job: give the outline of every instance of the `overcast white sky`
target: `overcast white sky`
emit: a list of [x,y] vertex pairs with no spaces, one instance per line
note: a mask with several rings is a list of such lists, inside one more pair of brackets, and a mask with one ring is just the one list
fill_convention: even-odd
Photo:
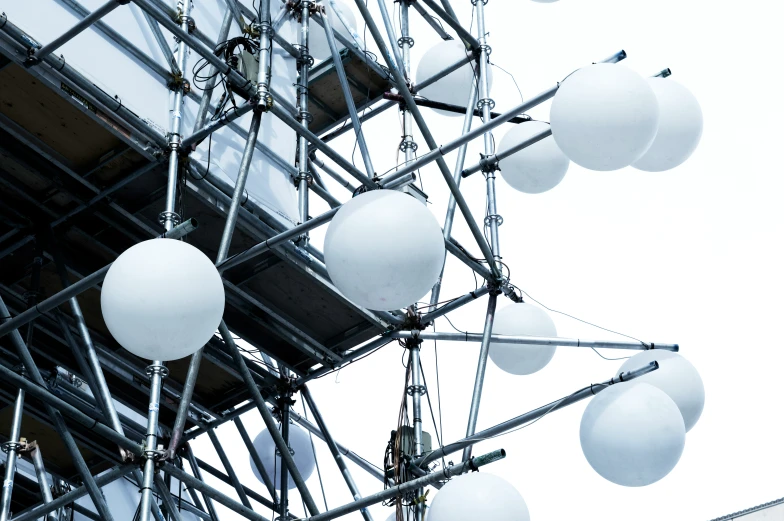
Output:
[[[512,269],[512,281],[549,306],[652,342],[676,342],[701,374],[708,394],[702,419],[689,434],[683,458],[673,472],[657,484],[637,489],[620,487],[602,479],[587,464],[579,445],[579,422],[587,401],[553,414],[529,428],[477,445],[475,454],[505,447],[508,459],[484,469],[510,480],[524,496],[534,521],[584,520],[706,520],[784,496],[784,430],[778,398],[782,390],[781,290],[782,167],[779,154],[784,138],[780,120],[784,116],[778,55],[784,42],[778,23],[783,12],[778,2],[567,0],[545,5],[523,0],[490,0],[486,8],[492,61],[513,73],[526,99],[548,87],[575,69],[625,48],[630,57],[623,64],[646,76],[670,66],[674,80],[686,85],[700,100],[706,122],[702,143],[692,158],[674,171],[654,174],[628,168],[611,173],[590,172],[573,164],[563,183],[549,193],[532,196],[518,193],[499,182],[498,207],[505,220],[500,232],[503,259]],[[389,433],[394,428],[404,375],[401,349],[392,344],[370,358],[310,385],[336,438],[379,465]],[[478,427],[485,428],[613,375],[621,363],[604,361],[591,351],[561,347],[552,362],[536,375],[515,378],[489,364]],[[439,346],[444,439],[453,442],[464,435],[479,346],[442,342]],[[366,125],[376,168],[382,172],[396,163],[397,116],[391,111]],[[351,499],[324,445],[317,446],[330,507]],[[442,221],[448,194],[434,165],[421,173],[435,216]],[[473,289],[473,278],[467,268],[450,259],[443,298],[453,297]],[[450,315],[457,328],[482,331],[485,298]],[[500,110],[518,103],[519,96],[510,78],[496,69],[493,94]],[[612,335],[554,314],[560,335],[607,339]],[[425,112],[438,141],[444,143],[459,134],[459,120]],[[412,12],[414,64],[437,38]],[[476,215],[483,215],[484,187],[480,175],[465,180],[463,191]],[[436,379],[433,344],[423,345],[423,363],[433,399]],[[381,485],[358,469],[353,472],[364,495],[379,490]],[[463,24],[470,22],[470,2],[452,1]],[[464,245],[474,245],[460,218],[455,233]],[[349,134],[336,145],[348,153],[354,144]],[[384,520],[392,509],[374,507],[374,518]],[[549,103],[531,114],[547,120]],[[469,148],[469,164],[477,161],[479,148]],[[451,330],[445,320],[438,320],[438,330]],[[426,413],[426,430],[434,432]]]
[[[514,75],[526,99],[547,88],[577,68],[624,49],[630,54],[624,65],[648,76],[666,67],[700,99],[706,123],[702,143],[692,158],[674,171],[654,174],[628,169],[608,173],[590,172],[573,165],[562,184],[550,192],[534,196],[519,193],[498,182],[498,206],[505,222],[501,229],[501,251],[516,284],[549,306],[647,341],[680,343],[681,353],[700,370],[708,394],[702,419],[690,433],[680,465],[660,483],[637,489],[619,487],[600,478],[585,461],[579,445],[579,423],[586,401],[555,413],[527,429],[477,445],[475,454],[506,448],[507,459],[484,469],[511,481],[526,499],[533,521],[588,520],[705,520],[784,496],[784,424],[781,420],[782,315],[782,171],[780,150],[784,141],[780,54],[783,44],[780,3],[773,0],[738,2],[699,0],[564,0],[550,5],[523,0],[489,0],[486,9],[492,60]],[[311,389],[336,439],[380,466],[390,431],[395,428],[404,375],[401,349],[394,343],[369,358],[311,384]],[[591,351],[561,347],[552,362],[535,376],[513,377],[489,364],[478,427],[485,428],[612,376],[621,363],[603,360]],[[439,342],[443,437],[448,443],[464,436],[479,345]],[[377,171],[394,166],[400,133],[396,113],[390,111],[365,125]],[[315,440],[330,508],[352,500],[324,444]],[[259,489],[236,430],[231,424],[218,429],[245,484]],[[448,194],[436,168],[432,165],[421,172],[435,217],[443,221]],[[473,276],[462,264],[448,260],[443,298],[452,298],[474,288]],[[493,93],[499,111],[517,104],[520,96],[508,76],[496,69]],[[458,328],[481,332],[485,298],[450,315]],[[560,336],[602,339],[613,335],[553,314]],[[413,62],[439,39],[412,11]],[[425,112],[438,142],[445,143],[459,134],[460,120]],[[477,217],[484,213],[484,184],[480,175],[465,180],[463,192]],[[436,397],[434,345],[423,344],[423,364],[432,399]],[[379,491],[382,484],[350,464],[363,495]],[[202,458],[219,467],[220,463],[206,439],[194,443]],[[455,236],[477,253],[463,220],[456,219]],[[469,0],[452,0],[464,25],[471,20]],[[348,133],[333,144],[349,155],[355,142]],[[253,435],[263,426],[254,410],[244,416]],[[376,506],[370,510],[378,521],[384,521],[392,509]],[[531,114],[547,121],[549,103]],[[476,162],[480,148],[469,147],[468,164]],[[331,191],[344,201],[349,194],[333,183]],[[313,216],[328,208],[313,197]],[[222,521],[241,518],[220,507]],[[319,487],[315,474],[308,484],[318,497]],[[303,514],[294,491],[291,509]],[[438,320],[437,330],[451,330],[445,320]],[[322,229],[313,234],[316,244],[324,234]],[[425,429],[434,432],[426,413]],[[91,9],[102,2],[84,1]],[[213,483],[229,494],[232,488]]]

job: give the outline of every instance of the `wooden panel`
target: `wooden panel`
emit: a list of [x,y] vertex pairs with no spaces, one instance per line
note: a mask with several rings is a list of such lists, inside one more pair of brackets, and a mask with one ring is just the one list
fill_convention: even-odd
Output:
[[18,65],[9,65],[0,72],[0,112],[19,124],[69,161],[75,170],[84,169],[95,164],[108,152],[124,146],[122,142],[50,88],[28,73]]

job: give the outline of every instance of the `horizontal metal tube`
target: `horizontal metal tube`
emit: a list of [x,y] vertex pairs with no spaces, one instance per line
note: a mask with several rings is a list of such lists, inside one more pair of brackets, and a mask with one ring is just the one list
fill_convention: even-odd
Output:
[[453,466],[449,466],[440,471],[409,481],[344,505],[327,511],[323,513],[303,519],[303,521],[327,521],[393,498],[401,497],[408,492],[454,476],[462,474],[468,471],[505,458],[505,450],[501,449]]
[[486,285],[480,288],[454,300],[433,311],[422,316],[421,319],[422,324],[427,324],[431,322],[435,319],[448,313],[488,293],[491,289]]
[[560,409],[594,395],[610,385],[631,380],[639,377],[658,369],[659,365],[654,361],[641,368],[624,373],[617,377],[600,384],[592,384],[566,397],[492,427],[484,430],[464,439],[435,450],[427,455],[412,462],[413,466],[421,467],[445,456],[460,451],[469,446],[502,434],[546,415],[553,411]]
[[242,252],[231,257],[225,261],[218,264],[217,268],[221,271],[232,268],[270,249],[283,242],[298,236],[331,220],[340,208],[334,208],[314,218],[262,242]]
[[[601,341],[554,337],[521,336],[491,335],[491,342],[495,343],[529,345],[596,348],[617,349],[644,350],[654,349],[677,352],[679,348],[678,344],[645,344],[640,342],[624,341]],[[389,334],[391,338],[456,341],[481,342],[483,334],[475,333],[453,333],[443,332],[435,333],[415,331],[396,331]]]
[[484,165],[496,165],[502,160],[548,137],[552,135],[552,130],[549,128],[543,131],[542,131],[514,146],[500,153],[485,158],[475,165],[463,170],[461,174],[463,178],[465,178],[481,170]]
[[[408,173],[413,172],[434,161],[478,137],[482,136],[488,132],[509,121],[516,116],[531,109],[552,98],[560,86],[556,85],[540,93],[529,100],[506,112],[454,140],[431,151],[392,174],[385,177],[381,183],[383,187],[400,177]],[[626,57],[625,52],[621,51],[602,62],[607,63],[614,63]]]
[[[414,100],[418,106],[421,106],[455,113],[463,115],[467,112],[467,107],[446,103],[426,99],[419,97],[415,97]],[[384,99],[401,103],[405,101],[402,95],[386,91],[383,95]],[[509,122],[517,124],[532,121],[528,115],[513,117]],[[474,109],[473,115],[477,117],[482,117],[482,112],[478,109]],[[491,118],[499,117],[502,113],[491,112]]]

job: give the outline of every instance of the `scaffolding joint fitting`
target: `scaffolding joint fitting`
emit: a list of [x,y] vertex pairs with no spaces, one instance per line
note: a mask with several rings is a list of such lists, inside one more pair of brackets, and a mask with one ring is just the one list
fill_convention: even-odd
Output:
[[182,89],[183,94],[185,95],[189,94],[191,90],[191,86],[189,81],[185,78],[182,71],[172,72],[169,79],[167,83],[167,88],[172,91],[176,91]]
[[[489,173],[497,171],[500,171],[499,162],[497,155],[488,155],[480,153],[480,159],[479,164],[483,173]],[[464,178],[468,176],[463,175]]]
[[129,4],[131,0],[116,0],[117,3],[122,6],[123,5],[127,5]]

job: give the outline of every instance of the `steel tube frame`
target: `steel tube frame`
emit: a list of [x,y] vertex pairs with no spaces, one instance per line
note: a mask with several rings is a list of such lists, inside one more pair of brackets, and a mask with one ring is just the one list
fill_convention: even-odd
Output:
[[[473,120],[474,108],[478,100],[478,92],[474,81],[471,85],[461,134],[465,134],[470,131]],[[456,206],[456,198],[450,193],[447,211],[444,222],[443,235],[446,242],[450,242]],[[467,151],[467,144],[463,144],[458,150],[453,177],[456,185],[460,189],[461,178],[458,173],[462,170],[464,164]],[[441,290],[443,273],[445,268],[445,264],[441,267],[441,272],[431,291],[430,307],[432,308],[439,302]]]
[[[395,61],[387,48],[379,31],[366,6],[362,0],[354,0],[366,23],[387,65],[391,71],[398,89],[405,98],[408,109],[411,113],[431,152],[425,155],[429,156],[434,153],[437,157],[433,156],[441,173],[454,196],[474,238],[487,261],[491,264],[494,276],[499,278],[500,274],[493,262],[493,255],[465,200],[456,185],[449,169],[438,151],[439,149],[422,116],[408,88],[406,81],[401,72],[395,65]],[[384,0],[378,0],[379,8],[384,18],[388,21],[389,17]],[[408,173],[416,171],[407,166],[392,175],[397,179]],[[397,54],[396,48],[392,46],[392,52]],[[403,174],[399,173],[408,170]]]
[[[189,463],[193,474],[198,481],[203,482],[200,469],[190,446],[187,443],[184,447],[185,456]],[[212,498],[202,491],[199,491],[203,493],[206,509],[213,521],[219,521],[218,515],[212,502]],[[192,487],[192,483],[187,485]]]
[[[552,346],[617,349],[644,350],[655,349],[675,352],[679,351],[679,344],[631,342],[633,341],[603,341],[553,337],[521,336],[491,335],[490,340],[493,343]],[[396,331],[387,334],[391,338],[405,339],[418,338],[425,340],[464,341],[469,342],[482,342],[483,335],[475,333],[452,333],[444,332],[434,333],[419,331]]]
[[463,41],[469,45],[476,52],[480,50],[482,46],[482,44],[452,16],[439,6],[432,0],[422,0],[428,7],[454,30]]
[[154,476],[154,484],[160,496],[167,513],[172,517],[174,521],[182,521],[179,511],[174,504],[169,488],[160,474],[156,473]]
[[[536,95],[527,101],[470,131],[444,145],[431,147],[431,151],[421,156],[415,161],[390,175],[385,176],[381,183],[382,187],[397,178],[408,173],[415,171],[432,162],[437,161],[447,154],[461,146],[509,121],[520,114],[525,112],[552,98],[560,86],[556,85]],[[600,62],[602,63],[616,63],[626,58],[626,53],[621,51]]]
[[[56,510],[72,503],[88,494],[87,487],[82,485],[47,503],[43,503],[21,512],[11,519],[11,521],[31,521],[39,519]],[[136,466],[132,464],[126,464],[114,468],[96,477],[95,482],[98,486],[103,487],[132,472]]]
[[[328,447],[334,458],[349,489],[355,501],[360,501],[362,497],[337,445],[328,430],[321,414],[317,407],[309,390],[305,385],[300,390],[302,396],[310,409]],[[359,510],[366,521],[373,521],[373,517],[365,507]]]
[[241,483],[228,458],[228,457],[216,435],[213,429],[208,429],[207,432],[209,438],[227,474],[243,505],[252,510],[252,507],[246,494],[242,487]]
[[21,447],[20,440],[21,425],[22,421],[24,407],[25,391],[19,388],[15,399],[13,412],[8,441],[2,444],[2,449],[7,455],[0,499],[0,521],[8,521],[9,519],[12,493],[16,468],[16,462]]
[[[202,99],[199,104],[197,111],[192,135],[185,139],[182,144],[183,148],[187,148],[191,145],[186,143],[188,140],[194,138],[194,134],[202,129],[207,118],[212,94],[217,82],[217,76],[215,67],[211,63],[208,75],[208,79],[203,89]],[[231,25],[232,16],[231,9],[227,7],[219,30],[217,42],[222,42],[227,40]]]
[[[199,143],[200,143],[211,134],[235,121],[254,109],[254,105],[250,102],[246,102],[236,109],[214,121],[206,125],[202,125],[182,141],[182,149],[188,149],[195,150]],[[203,99],[206,98],[206,93]]]
[[292,479],[295,483],[309,512],[318,513],[319,511],[293,459],[283,438],[278,430],[275,421],[267,407],[264,399],[255,383],[242,355],[239,351],[225,322],[221,321],[219,331],[233,358],[243,380],[248,389],[277,448],[280,453],[282,462],[291,474]]
[[[281,396],[278,403],[281,417],[281,423],[280,434],[286,446],[285,450],[291,453],[289,444],[290,422],[290,405],[292,401],[290,395],[287,393]],[[285,521],[289,520],[288,485],[288,468],[284,463],[279,470],[280,496],[279,512],[282,520]],[[276,479],[277,475],[272,478]]]
[[[422,409],[421,402],[422,396],[427,392],[426,388],[422,382],[422,372],[420,360],[421,350],[421,342],[416,339],[407,341],[410,353],[411,379],[411,385],[406,389],[412,400],[412,419],[414,430],[414,457],[420,457],[423,453],[422,433],[423,429],[422,420]],[[423,521],[425,514],[424,504],[421,502],[417,502],[415,508],[415,519],[418,521]],[[420,498],[424,496],[424,488],[418,488],[415,497]]]
[[464,449],[482,441],[498,436],[532,421],[536,420],[550,413],[592,396],[611,385],[632,380],[658,369],[658,363],[654,361],[644,367],[624,373],[619,376],[599,384],[592,384],[577,391],[570,395],[541,407],[479,432],[468,437],[440,448],[417,460],[412,461],[412,465],[421,468],[431,462]]
[[[466,431],[466,437],[471,436],[475,431],[483,389],[483,385],[489,351],[498,295],[497,291],[492,291],[489,297],[485,322],[478,361],[469,415],[468,423]],[[471,456],[471,451],[469,446],[463,453],[462,461],[467,461]]]
[[[490,292],[490,288],[487,284],[478,289],[470,292],[463,296],[443,305],[443,306],[421,316],[421,323],[427,325],[437,318],[442,316],[479,298]],[[429,309],[435,307],[432,303]]]
[[502,152],[484,157],[479,163],[463,170],[460,175],[464,178],[482,170],[483,168],[494,169],[498,164],[502,160],[552,135],[552,131],[549,128],[536,134],[514,146]]
[[256,468],[273,500],[274,505],[279,505],[279,498],[273,481],[262,462],[260,456],[249,435],[240,417],[235,417],[233,421],[243,441]]
[[332,509],[324,513],[306,518],[301,521],[327,521],[396,497],[400,497],[407,492],[424,487],[433,483],[456,476],[499,460],[505,458],[506,454],[504,450],[500,449],[491,453],[474,458],[470,461],[460,463],[441,470],[387,489],[383,491],[367,496],[361,500]]
[[347,106],[352,124],[356,135],[357,141],[363,160],[368,178],[375,178],[375,173],[365,138],[345,71],[337,46],[332,26],[327,15],[319,17],[321,18],[332,57],[334,66],[338,76],[339,81]]
[[[312,116],[309,111],[309,79],[310,67],[313,62],[309,50],[310,10],[315,4],[309,0],[301,0],[298,6],[300,15],[299,46],[300,56],[297,61],[299,76],[296,86],[298,103],[297,121],[306,131]],[[311,177],[308,171],[308,141],[300,132],[298,136],[297,159],[298,173],[296,179],[298,195],[299,223],[304,223],[308,221],[309,211],[309,186],[311,182]],[[298,238],[298,242],[305,244],[309,243],[309,236],[306,232]],[[284,496],[286,487],[284,485],[281,495],[284,510],[282,514],[285,520],[285,505]]]
[[42,60],[97,21],[105,16],[124,3],[122,0],[108,0],[107,2],[78,22],[64,33],[46,45],[34,51],[30,56],[31,60]]
[[[30,456],[33,462],[40,491],[45,505],[52,502],[53,498],[40,448],[36,442],[34,442],[35,446],[30,452]],[[43,519],[46,521],[56,521],[53,517],[47,516]]]

